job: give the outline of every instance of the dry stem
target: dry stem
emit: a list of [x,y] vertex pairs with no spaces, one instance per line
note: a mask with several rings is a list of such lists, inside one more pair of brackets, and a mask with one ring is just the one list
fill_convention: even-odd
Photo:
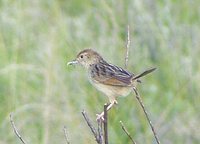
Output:
[[11,125],[13,129],[13,130],[16,135],[20,140],[23,144],[27,144],[26,143],[21,136],[18,131],[16,126],[15,125],[14,120],[13,122],[12,114],[10,114],[10,119]]
[[107,123],[108,125],[107,116],[107,110],[108,104],[104,104],[104,122],[103,120],[104,124],[104,134],[105,144],[108,144],[108,132]]
[[102,120],[100,119],[97,120],[98,128],[98,138],[99,144],[103,144],[103,138],[102,125]]
[[127,70],[128,62],[129,52],[130,44],[131,40],[130,42],[130,35],[129,24],[127,27],[127,35],[126,48],[125,62],[125,67]]
[[123,130],[127,135],[129,137],[133,144],[137,144],[136,143],[133,139],[128,131],[124,125],[122,121],[120,121],[121,126]]
[[85,111],[84,109],[82,112],[82,114],[83,116],[87,123],[87,124],[91,130],[94,136],[97,143],[100,144],[101,144],[99,140],[97,132],[95,128],[92,124],[90,120]]
[[134,86],[133,89],[136,95],[136,97],[139,103],[143,110],[148,121],[153,133],[156,140],[157,144],[160,144],[160,142],[157,136],[156,132],[152,123],[146,110],[141,98],[136,88]]
[[66,141],[67,144],[71,144],[70,143],[68,138],[67,129],[65,125],[63,129]]

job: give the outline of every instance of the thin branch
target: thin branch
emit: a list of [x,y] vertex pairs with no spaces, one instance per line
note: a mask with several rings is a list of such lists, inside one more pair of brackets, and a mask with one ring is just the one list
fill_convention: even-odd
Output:
[[148,121],[153,133],[156,140],[157,144],[160,144],[160,142],[157,136],[156,132],[152,123],[146,110],[141,98],[136,88],[134,87],[133,86],[134,93],[135,91],[136,97],[137,99],[140,104],[140,105],[142,108]]
[[127,27],[127,37],[126,46],[126,50],[125,63],[125,68],[127,68],[128,64],[129,51],[130,45],[130,41],[131,43],[130,39],[130,35],[129,24]]
[[108,125],[107,116],[107,110],[108,104],[104,104],[104,122],[103,120],[104,124],[104,136],[105,144],[108,144],[108,132],[107,123]]
[[85,111],[84,109],[82,112],[82,114],[84,118],[87,123],[87,124],[91,130],[94,136],[97,143],[100,144],[99,141],[96,129],[95,128],[92,124]]
[[102,125],[102,120],[100,119],[97,120],[98,128],[98,138],[99,144],[103,144],[103,138]]
[[129,137],[133,144],[137,144],[136,143],[133,139],[128,131],[124,125],[122,121],[120,121],[121,127],[123,130],[127,135]]
[[65,125],[63,129],[66,141],[66,144],[70,144],[68,137],[67,130],[66,126]]
[[14,120],[13,122],[12,114],[10,114],[10,122],[14,132],[16,135],[20,140],[23,144],[27,144],[26,143],[21,136],[18,131],[16,126],[15,125]]

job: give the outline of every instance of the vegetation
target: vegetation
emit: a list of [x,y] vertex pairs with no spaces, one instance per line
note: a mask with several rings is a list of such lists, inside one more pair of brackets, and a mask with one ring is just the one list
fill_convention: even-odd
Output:
[[[0,2],[0,144],[15,144],[20,142],[14,134],[9,121],[9,114],[13,111],[13,117],[20,132],[27,143],[38,144],[65,144],[65,138],[62,128],[66,125],[70,142],[74,144],[93,144],[95,141],[80,112],[85,109],[95,122],[95,114],[102,111],[104,103],[108,101],[106,97],[91,86],[87,79],[87,75],[82,67],[66,67],[67,62],[75,58],[76,54],[83,49],[90,47],[95,49],[104,56],[106,60],[123,67],[124,63],[127,24],[130,24],[130,36],[131,42],[128,66],[128,70],[137,74],[150,67],[154,66],[158,68],[156,72],[142,79],[142,84],[137,85],[139,90],[162,144],[183,143],[200,143],[199,108],[200,94],[200,63],[199,59],[200,49],[200,21],[199,0],[190,1],[170,0],[165,1],[159,0],[149,0],[135,1],[131,0],[117,1],[112,0],[108,1],[70,0],[39,0],[29,1],[23,0],[17,1],[5,0]],[[127,97],[118,99],[119,104],[109,111],[109,143],[114,144],[126,144],[131,143],[129,139],[121,129],[119,121],[122,120],[136,142],[148,144],[155,143],[153,135],[142,110],[133,94]]]

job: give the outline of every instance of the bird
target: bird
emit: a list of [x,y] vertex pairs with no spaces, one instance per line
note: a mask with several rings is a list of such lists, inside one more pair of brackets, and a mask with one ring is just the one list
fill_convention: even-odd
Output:
[[[152,68],[148,69],[141,73],[137,75],[134,74],[120,67],[107,62],[99,53],[92,49],[85,49],[80,52],[77,55],[75,59],[67,63],[67,65],[78,65],[76,64],[83,66],[86,70],[88,74],[88,78],[90,82],[95,88],[103,93],[107,96],[109,100],[109,104],[107,108],[107,111],[111,109],[114,105],[118,103],[117,100],[118,97],[124,97],[130,94],[132,90],[132,88],[136,87],[137,83],[141,82],[139,78],[140,78],[154,71],[157,68]],[[104,120],[104,112],[101,112],[103,113],[97,114],[97,120],[100,119]]]

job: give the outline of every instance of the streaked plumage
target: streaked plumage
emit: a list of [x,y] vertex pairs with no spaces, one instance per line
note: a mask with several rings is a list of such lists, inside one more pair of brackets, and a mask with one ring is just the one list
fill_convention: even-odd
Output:
[[70,64],[79,64],[86,68],[88,72],[89,79],[90,81],[95,87],[106,95],[107,95],[111,104],[110,107],[111,108],[113,104],[117,102],[115,97],[121,96],[125,96],[129,94],[132,90],[133,87],[135,87],[137,82],[140,82],[139,78],[155,70],[155,68],[153,68],[149,69],[138,75],[135,75],[122,68],[119,67],[108,63],[95,51],[91,49],[85,49],[79,53],[74,61],[67,63]]

